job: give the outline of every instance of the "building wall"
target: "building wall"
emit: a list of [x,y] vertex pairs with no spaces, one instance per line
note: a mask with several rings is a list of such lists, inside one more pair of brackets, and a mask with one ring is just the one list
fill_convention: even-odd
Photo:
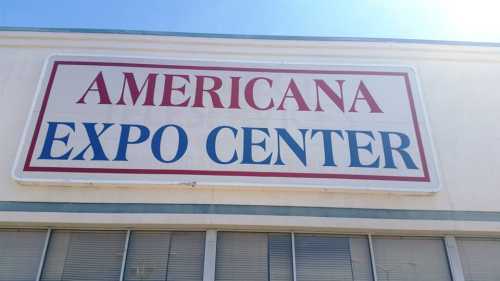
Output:
[[[352,232],[363,231],[386,232],[449,232],[500,233],[499,175],[497,171],[500,166],[500,130],[498,105],[500,101],[497,84],[500,76],[500,49],[492,47],[453,46],[408,43],[281,41],[244,39],[224,39],[98,34],[16,32],[0,31],[0,96],[4,99],[0,106],[0,150],[0,225],[98,225],[118,227],[130,226],[204,228],[268,228],[333,230]],[[11,171],[45,59],[52,54],[69,54],[240,61],[280,63],[386,65],[412,66],[416,69],[433,139],[442,188],[438,193],[414,194],[390,192],[352,192],[316,189],[293,189],[269,187],[169,186],[66,186],[20,185],[11,176]],[[75,204],[48,204],[44,202],[59,202]],[[40,202],[37,206],[20,202]],[[83,205],[77,203],[100,203],[104,204]],[[262,206],[281,206],[266,209]],[[108,203],[124,203],[124,205],[112,205]]]

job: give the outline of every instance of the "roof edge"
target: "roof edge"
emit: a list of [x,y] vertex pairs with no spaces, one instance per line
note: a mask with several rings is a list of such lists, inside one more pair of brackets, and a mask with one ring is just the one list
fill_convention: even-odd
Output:
[[185,32],[155,31],[119,29],[72,28],[30,27],[0,26],[0,31],[15,32],[35,32],[76,33],[99,34],[143,35],[154,36],[177,37],[206,38],[229,39],[258,39],[267,40],[290,41],[312,41],[335,42],[352,42],[375,43],[394,43],[417,44],[436,45],[459,46],[494,47],[500,47],[500,43],[490,42],[460,41],[437,40],[417,39],[384,38],[366,37],[342,37],[320,36],[305,36],[283,35],[264,35],[242,34],[199,33]]

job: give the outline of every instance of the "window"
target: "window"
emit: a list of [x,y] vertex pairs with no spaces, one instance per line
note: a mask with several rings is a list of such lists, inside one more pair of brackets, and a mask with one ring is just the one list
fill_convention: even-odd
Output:
[[378,281],[392,281],[396,280],[415,281],[451,281],[450,273],[444,243],[441,239],[425,238],[409,238],[387,237],[373,238],[374,251]]
[[329,235],[304,235],[295,235],[297,281],[308,281],[312,280],[317,281],[371,281],[372,277],[370,261],[369,246],[366,238],[358,237],[341,237]]
[[115,281],[119,280],[121,269],[123,251],[126,238],[126,231],[81,231],[57,230],[52,233],[41,280],[46,281]]
[[203,268],[204,254],[205,236],[203,232],[172,232],[132,231],[130,238],[124,280],[129,281],[158,281],[162,280],[189,281],[202,281],[203,277]]
[[485,239],[463,238],[458,238],[457,243],[461,261],[466,281],[496,281],[500,280],[500,239]]
[[269,233],[247,233],[225,232],[218,232],[216,263],[216,281],[263,281],[267,280],[272,281],[293,281],[292,272],[291,234]]
[[25,230],[0,230],[0,280],[19,281],[31,281],[36,279],[41,257],[43,250],[47,231]]
[[[205,249],[205,232],[187,231],[131,231],[126,252],[127,231],[53,230],[49,240],[41,274],[41,281],[119,281],[123,272],[123,281],[203,281]],[[215,281],[293,281],[294,269],[293,261],[295,256],[296,281],[374,281],[369,242],[366,236],[313,234],[228,232],[219,231],[217,235],[217,243],[215,267]],[[443,239],[428,237],[374,237],[372,246],[378,281],[452,281],[445,246]],[[17,281],[32,281],[36,280],[45,245],[47,230],[0,230],[0,280]],[[466,281],[500,281],[500,239],[482,238],[457,238],[457,245]]]

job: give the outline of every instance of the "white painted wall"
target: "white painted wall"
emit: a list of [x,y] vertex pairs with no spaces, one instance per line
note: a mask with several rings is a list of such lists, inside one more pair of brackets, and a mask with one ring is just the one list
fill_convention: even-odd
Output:
[[[116,202],[165,203],[201,203],[311,206],[439,210],[500,211],[500,145],[500,123],[500,48],[391,43],[281,41],[239,39],[213,39],[97,34],[14,32],[0,32],[0,119],[0,201]],[[435,146],[438,167],[441,172],[442,191],[434,194],[417,195],[377,192],[313,191],[247,187],[243,188],[170,186],[138,187],[64,187],[19,185],[11,177],[10,173],[35,92],[44,60],[51,54],[82,54],[124,56],[141,56],[159,58],[237,60],[259,61],[275,63],[369,64],[413,66],[417,72]],[[482,230],[500,232],[500,223],[490,223]],[[0,221],[16,221],[10,216],[0,213]],[[461,222],[451,223],[450,229],[460,229]],[[338,222],[331,227],[343,227],[342,223]],[[59,218],[52,218],[53,223]]]

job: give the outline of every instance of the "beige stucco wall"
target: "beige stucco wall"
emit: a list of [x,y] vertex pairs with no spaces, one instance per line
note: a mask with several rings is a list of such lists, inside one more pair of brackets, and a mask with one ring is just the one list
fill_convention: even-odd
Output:
[[[238,39],[214,39],[98,34],[14,32],[0,32],[0,132],[0,201],[112,202],[244,204],[404,209],[446,210],[500,211],[500,145],[500,93],[498,85],[500,81],[500,48],[392,43],[285,41]],[[12,179],[11,172],[22,133],[34,96],[44,61],[50,54],[79,54],[152,57],[157,58],[237,60],[296,63],[401,65],[414,67],[417,72],[436,152],[437,163],[441,176],[442,190],[431,194],[417,194],[374,192],[357,192],[310,190],[288,190],[283,188],[158,186],[113,187],[109,186],[61,187],[20,185]],[[3,216],[4,221],[17,221],[14,217]],[[500,227],[492,223],[492,227],[500,231]]]

